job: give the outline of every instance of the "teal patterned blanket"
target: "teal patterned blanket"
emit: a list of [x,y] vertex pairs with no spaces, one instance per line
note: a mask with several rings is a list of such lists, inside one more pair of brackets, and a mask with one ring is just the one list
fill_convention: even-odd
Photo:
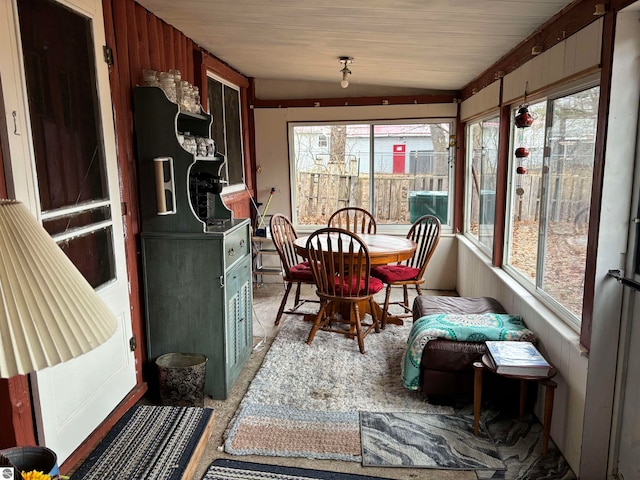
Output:
[[457,341],[482,342],[489,340],[503,340],[536,341],[535,335],[531,330],[527,329],[519,315],[486,313],[482,314],[437,314],[424,316],[415,321],[407,341],[408,348],[404,359],[402,373],[402,383],[408,390],[418,390],[420,381],[420,364],[423,351],[428,341],[436,339],[445,339]]

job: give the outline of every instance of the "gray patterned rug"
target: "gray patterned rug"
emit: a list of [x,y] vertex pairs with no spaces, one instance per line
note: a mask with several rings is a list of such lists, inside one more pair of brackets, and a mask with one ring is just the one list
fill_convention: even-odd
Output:
[[[481,414],[482,421],[490,436],[494,439],[499,453],[508,469],[499,471],[483,470],[476,471],[479,480],[576,480],[576,476],[565,459],[552,440],[549,441],[548,452],[546,456],[542,457],[542,435],[543,427],[533,414],[527,414],[521,420],[512,414],[507,414],[495,409],[490,408]],[[471,410],[469,405],[467,413]]]
[[415,413],[392,414],[382,413],[361,413],[362,430],[363,464],[368,466],[454,469],[475,470],[478,480],[575,480],[576,476],[554,443],[550,441],[547,456],[542,456],[542,426],[532,414],[525,415],[522,419],[515,418],[512,413],[504,413],[488,405],[483,406],[480,436],[472,436],[473,418],[470,404],[455,409],[458,413],[454,415],[435,415]]
[[478,436],[473,435],[473,417],[464,415],[442,415],[411,413],[378,413],[362,412],[361,417],[361,434],[363,466],[389,466],[421,468],[476,470],[480,469],[501,470],[507,469],[493,441],[481,426]]

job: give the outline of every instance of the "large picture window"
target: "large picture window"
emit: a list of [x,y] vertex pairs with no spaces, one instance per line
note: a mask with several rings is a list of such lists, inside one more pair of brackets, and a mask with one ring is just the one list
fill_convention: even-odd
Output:
[[290,124],[290,137],[292,192],[294,199],[294,214],[297,225],[326,225],[330,215],[339,208],[351,206],[364,208],[373,213],[378,225],[408,225],[424,214],[435,214],[445,226],[450,223],[452,197],[453,153],[450,148],[450,134],[453,128],[452,121],[413,121],[409,123],[307,124]]
[[465,232],[481,246],[490,256],[493,249],[497,165],[498,161],[498,147],[500,119],[496,117],[471,123],[467,127],[467,147],[466,198],[467,208]]
[[577,92],[533,103],[527,107],[535,119],[532,126],[525,128],[513,128],[512,137],[513,152],[518,147],[528,148],[529,154],[526,158],[512,158],[511,195],[509,240],[506,251],[506,265],[515,270],[518,278],[535,286],[536,290],[564,312],[569,320],[578,325],[582,315],[588,225],[593,169],[599,90],[597,86]]

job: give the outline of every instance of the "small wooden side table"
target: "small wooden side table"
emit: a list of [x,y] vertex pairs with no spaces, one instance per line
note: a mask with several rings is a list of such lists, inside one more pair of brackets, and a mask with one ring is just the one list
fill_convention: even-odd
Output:
[[535,381],[544,386],[545,386],[545,398],[543,428],[543,447],[542,454],[546,457],[549,441],[553,407],[554,394],[557,383],[551,379],[557,374],[557,369],[552,366],[547,376],[529,376],[498,374],[485,353],[480,362],[473,363],[475,373],[474,378],[474,435],[478,434],[480,411],[482,392],[482,384],[483,370],[486,369],[493,373],[509,378],[520,380],[520,418],[522,418],[525,412],[527,385],[528,381]]

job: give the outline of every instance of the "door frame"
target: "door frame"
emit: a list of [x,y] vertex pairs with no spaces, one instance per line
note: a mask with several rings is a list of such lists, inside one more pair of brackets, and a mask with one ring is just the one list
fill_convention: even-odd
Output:
[[[140,295],[138,283],[138,258],[134,232],[137,230],[130,214],[131,191],[121,187],[120,192],[126,266],[126,275],[129,286],[130,311],[133,334],[137,339],[138,346],[134,352],[135,372],[135,386],[121,401],[112,412],[66,460],[61,467],[63,473],[75,465],[93,449],[104,435],[129,408],[135,404],[146,392],[147,386],[143,379],[142,367],[145,357]],[[31,389],[29,375],[24,375],[0,381],[0,424],[4,433],[0,436],[0,442],[9,446],[36,445],[36,426],[34,422],[34,407],[31,401]],[[13,171],[5,155],[0,150],[0,198],[21,198],[31,204],[35,204],[34,181],[24,181],[27,171]],[[27,150],[33,149],[30,135],[16,135],[15,138],[9,134],[12,126],[10,112],[3,112],[5,128],[0,128],[0,147],[7,150],[12,142],[20,141]],[[6,96],[13,94],[11,99],[12,109],[17,112],[15,129],[16,133],[29,132],[26,123],[25,104],[20,91],[9,91],[2,89],[6,101]],[[127,163],[119,149],[120,144],[116,141],[114,153],[117,166],[117,180],[120,185],[127,185],[123,177],[130,177],[127,167]],[[14,2],[10,0],[3,0],[0,4],[0,24],[14,22],[17,15]],[[12,36],[9,49],[3,50],[0,55],[14,55],[15,48],[20,51],[16,38]],[[117,81],[109,67],[110,95],[113,103],[114,92],[113,88]],[[88,6],[94,5],[94,1],[78,0],[76,4]],[[101,2],[95,2],[103,16],[106,10]],[[70,5],[66,0],[56,0],[63,5]],[[105,37],[107,33],[107,20],[105,16]],[[18,84],[25,85],[21,77]]]

